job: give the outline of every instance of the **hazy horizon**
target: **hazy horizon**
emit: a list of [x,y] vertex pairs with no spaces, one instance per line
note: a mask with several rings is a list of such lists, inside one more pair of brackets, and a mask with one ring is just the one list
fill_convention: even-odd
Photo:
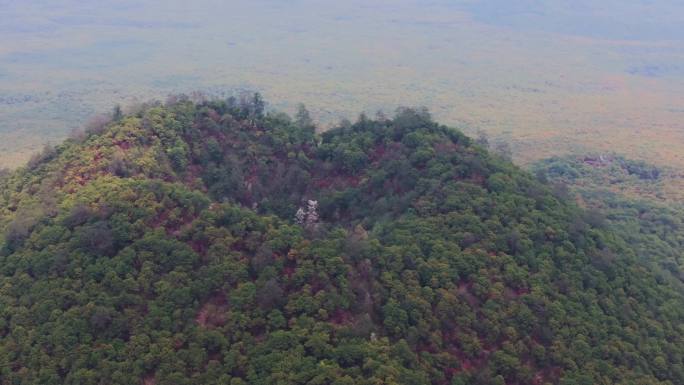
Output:
[[3,35],[0,51],[0,166],[17,166],[46,141],[57,142],[95,113],[108,111],[115,103],[127,104],[197,90],[220,94],[244,89],[262,92],[273,108],[291,112],[296,102],[304,102],[323,126],[344,117],[353,118],[361,111],[391,110],[401,105],[426,105],[439,120],[473,132],[481,128],[496,139],[511,142],[517,159],[524,163],[557,153],[599,151],[613,151],[657,163],[684,166],[684,102],[684,4],[676,1],[528,1],[349,1],[197,1],[192,4],[178,1],[109,2],[83,1],[0,1],[0,31]]

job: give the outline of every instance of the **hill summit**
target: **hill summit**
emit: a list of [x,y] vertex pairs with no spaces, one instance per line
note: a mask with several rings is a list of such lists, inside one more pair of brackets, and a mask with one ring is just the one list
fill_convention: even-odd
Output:
[[265,112],[258,94],[252,101],[225,100],[196,103],[181,97],[164,105],[151,104],[130,115],[115,114],[113,120],[37,156],[26,167],[3,178],[0,193],[0,383],[5,384],[451,384],[577,384],[684,384],[684,296],[658,274],[640,263],[620,236],[525,172],[480,148],[461,132],[433,122],[425,109],[399,109],[393,118],[361,118],[318,135],[304,107],[292,118],[283,113]]

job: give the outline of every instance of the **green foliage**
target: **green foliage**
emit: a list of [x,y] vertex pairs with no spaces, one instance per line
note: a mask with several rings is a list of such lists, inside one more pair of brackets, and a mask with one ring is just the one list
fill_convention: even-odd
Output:
[[[537,174],[555,184],[567,186],[575,193],[590,210],[585,215],[585,219],[600,226],[608,226],[632,248],[644,263],[654,264],[660,275],[684,282],[684,221],[684,208],[678,200],[664,199],[667,194],[660,178],[669,172],[644,163],[619,158],[606,160],[607,164],[600,166],[588,164],[584,161],[571,158],[555,158],[538,163],[535,168]],[[684,285],[678,284],[682,289]]]
[[[682,325],[684,297],[650,267],[639,263],[628,242],[576,206],[557,198],[548,187],[498,156],[491,156],[459,132],[433,122],[426,110],[400,109],[394,119],[372,120],[366,118],[317,135],[303,107],[294,121],[282,113],[265,113],[262,98],[194,103],[182,98],[167,105],[153,105],[112,122],[102,133],[91,133],[83,142],[67,141],[50,158],[1,179],[0,226],[4,235],[0,257],[0,377],[3,384],[132,384],[446,384],[615,383],[674,384],[684,382]],[[316,214],[297,224],[296,212],[316,200]]]

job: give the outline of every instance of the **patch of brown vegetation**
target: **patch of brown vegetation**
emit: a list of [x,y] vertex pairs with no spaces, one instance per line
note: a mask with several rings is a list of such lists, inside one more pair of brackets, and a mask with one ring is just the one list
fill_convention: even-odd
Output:
[[210,297],[200,308],[195,318],[196,322],[200,327],[210,329],[222,326],[227,322],[227,312],[229,308],[228,300],[224,293],[218,293]]
[[352,313],[348,310],[338,309],[332,314],[330,318],[330,322],[336,325],[348,325],[354,323],[354,317]]

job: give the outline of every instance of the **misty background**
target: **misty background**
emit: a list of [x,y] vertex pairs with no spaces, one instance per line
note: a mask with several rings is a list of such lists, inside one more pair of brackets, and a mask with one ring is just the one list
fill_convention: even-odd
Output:
[[128,105],[173,94],[200,91],[223,97],[246,90],[262,92],[272,108],[292,112],[297,103],[304,102],[323,128],[344,117],[352,119],[361,111],[372,113],[380,109],[390,112],[400,105],[425,105],[439,120],[473,133],[483,129],[493,138],[511,143],[517,161],[524,163],[562,152],[613,151],[657,163],[684,167],[684,27],[684,2],[672,0],[479,1],[411,0],[350,1],[268,0],[234,1],[166,1],[0,0],[0,166],[17,167],[46,142],[58,142],[96,113],[109,111],[114,104]]

